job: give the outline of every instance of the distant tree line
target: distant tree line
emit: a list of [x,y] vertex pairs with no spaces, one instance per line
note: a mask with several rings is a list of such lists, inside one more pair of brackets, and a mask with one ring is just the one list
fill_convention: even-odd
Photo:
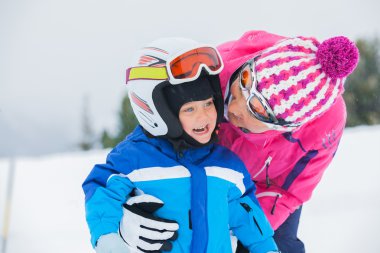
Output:
[[118,115],[119,118],[118,129],[116,134],[111,134],[106,130],[104,130],[101,137],[101,141],[102,145],[104,148],[108,148],[113,147],[120,142],[131,132],[132,132],[138,123],[138,122],[134,114],[129,100],[128,95],[125,95],[122,101],[121,108]]
[[[360,54],[360,60],[356,69],[352,75],[350,75],[345,84],[345,90],[344,97],[347,107],[348,118],[346,126],[349,127],[360,125],[369,125],[380,124],[380,45],[379,41],[376,37],[375,39],[360,39],[356,41]],[[114,147],[118,143],[124,139],[135,127],[138,123],[134,115],[127,95],[122,100],[121,108],[119,112],[119,125],[116,133],[111,134],[106,130],[103,131],[101,138],[101,143],[104,148]]]
[[360,53],[360,60],[355,72],[346,80],[344,97],[346,104],[348,117],[346,126],[348,127],[360,125],[371,125],[380,124],[380,45],[379,41],[376,37],[375,39],[360,39],[356,42]]

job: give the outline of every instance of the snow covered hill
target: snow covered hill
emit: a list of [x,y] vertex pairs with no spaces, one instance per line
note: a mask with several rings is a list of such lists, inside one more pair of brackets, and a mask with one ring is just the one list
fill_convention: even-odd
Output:
[[[335,159],[326,172],[320,184],[315,191],[311,201],[304,206],[299,233],[299,237],[305,242],[308,253],[336,253],[379,252],[377,228],[380,227],[380,126],[373,127],[359,127],[346,130]],[[94,252],[90,245],[88,231],[84,216],[84,196],[81,188],[81,184],[94,164],[104,161],[108,150],[101,150],[81,153],[68,153],[37,157],[24,157],[16,158],[11,211],[6,253],[22,253],[26,252],[47,253],[87,253]],[[4,213],[6,202],[7,179],[9,175],[9,159],[0,159],[0,228],[4,237]]]

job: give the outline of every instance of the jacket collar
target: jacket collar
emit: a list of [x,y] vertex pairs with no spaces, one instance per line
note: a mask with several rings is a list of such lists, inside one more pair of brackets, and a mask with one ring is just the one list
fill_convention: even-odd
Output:
[[211,153],[213,148],[214,148],[215,144],[206,145],[198,148],[188,148],[184,150],[180,151],[176,151],[173,145],[168,139],[164,138],[149,137],[145,134],[143,129],[141,126],[137,126],[135,130],[127,137],[130,140],[138,142],[145,142],[157,148],[158,151],[175,160],[182,159],[186,160],[192,163],[196,163],[201,161],[205,158]]

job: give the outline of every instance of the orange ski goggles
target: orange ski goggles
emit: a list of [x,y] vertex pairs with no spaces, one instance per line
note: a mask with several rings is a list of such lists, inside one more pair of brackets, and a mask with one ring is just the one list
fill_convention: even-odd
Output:
[[127,82],[131,80],[147,79],[148,80],[168,80],[172,84],[177,84],[196,80],[200,75],[203,68],[211,75],[219,74],[223,68],[223,62],[216,48],[209,46],[204,46],[189,50],[173,57],[166,62],[166,66],[160,67],[148,66],[134,67],[127,69]]

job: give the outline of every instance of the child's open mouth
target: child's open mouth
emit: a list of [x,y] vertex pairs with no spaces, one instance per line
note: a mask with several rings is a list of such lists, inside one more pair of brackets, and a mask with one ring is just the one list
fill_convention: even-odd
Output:
[[206,125],[198,128],[194,128],[193,131],[194,133],[199,135],[203,134],[208,133],[209,129],[209,125],[208,124]]

